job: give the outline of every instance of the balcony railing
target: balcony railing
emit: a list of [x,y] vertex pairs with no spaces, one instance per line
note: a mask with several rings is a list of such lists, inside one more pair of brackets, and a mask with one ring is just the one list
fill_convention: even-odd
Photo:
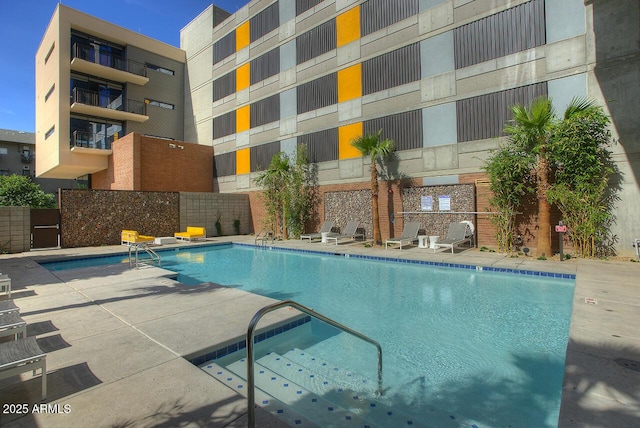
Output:
[[104,150],[111,150],[112,144],[115,139],[115,136],[107,136],[103,134],[99,134],[75,130],[72,134],[70,147],[72,148],[77,147]]
[[122,56],[101,52],[90,46],[82,45],[75,43],[72,52],[74,58],[78,58],[90,62],[141,76],[146,76],[146,68],[144,64],[131,60],[127,60]]
[[102,95],[97,92],[79,88],[73,88],[71,100],[71,104],[77,103],[92,106],[115,110],[128,112],[141,115],[146,115],[146,104],[140,101],[128,99],[127,98],[123,104],[122,94],[113,100]]

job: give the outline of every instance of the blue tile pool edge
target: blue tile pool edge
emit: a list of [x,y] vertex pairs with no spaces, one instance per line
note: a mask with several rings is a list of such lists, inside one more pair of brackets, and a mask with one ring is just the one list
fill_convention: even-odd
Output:
[[308,250],[287,248],[275,246],[271,246],[263,247],[250,244],[233,242],[233,245],[271,250],[285,251],[328,256],[332,255],[340,257],[382,261],[400,263],[414,264],[430,266],[472,270],[479,272],[495,272],[512,274],[544,277],[558,279],[575,280],[577,275],[568,273],[559,273],[509,268],[505,268],[465,264],[404,259],[400,258],[372,256],[356,254],[333,252],[328,252],[316,250]]
[[[185,358],[193,365],[199,366],[209,361],[218,359],[230,354],[246,348],[246,338],[242,338],[228,345],[220,347],[196,357]],[[264,331],[254,336],[254,343],[258,343],[301,326],[311,321],[311,317],[309,315],[305,315],[288,322],[282,323],[270,329]]]

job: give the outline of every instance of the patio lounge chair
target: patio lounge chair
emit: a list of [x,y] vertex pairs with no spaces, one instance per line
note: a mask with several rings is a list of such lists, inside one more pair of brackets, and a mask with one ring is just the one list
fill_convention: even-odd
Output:
[[403,243],[407,243],[411,244],[418,240],[418,232],[420,228],[420,222],[407,222],[404,226],[401,237],[391,238],[385,241],[385,249],[387,249],[389,244],[393,244],[398,243],[401,251]]
[[472,239],[472,235],[468,235],[467,232],[468,224],[463,222],[464,223],[450,223],[447,234],[444,240],[436,242],[435,245],[434,252],[441,247],[451,248],[451,253],[454,254],[454,247],[459,245],[465,242],[469,242],[469,246],[471,247]]
[[135,230],[122,230],[121,235],[121,245],[131,245],[136,243],[147,242],[154,242],[155,237],[151,236],[141,235]]
[[46,356],[39,347],[34,336],[4,343],[0,343],[0,379],[6,379],[28,371],[33,371],[34,376],[37,369],[41,369],[42,395],[42,400],[46,399],[47,384],[46,379]]
[[356,237],[360,237],[364,240],[364,233],[358,233],[357,231],[359,224],[357,221],[350,221],[345,228],[343,233],[337,234],[332,234],[326,237],[327,244],[331,240],[335,240],[335,245],[338,245],[338,240],[348,238],[352,240],[356,240]]
[[17,312],[19,312],[19,307],[16,306],[13,300],[3,300],[5,301],[0,301],[0,315],[8,313]]
[[20,316],[18,312],[14,311],[0,314],[0,338],[4,337],[13,336],[17,340],[19,336],[23,338],[26,337],[26,323]]
[[174,237],[179,240],[185,241],[189,241],[201,239],[206,239],[206,229],[203,227],[198,227],[188,226],[186,232],[178,232],[174,233]]
[[322,233],[330,233],[334,225],[334,221],[325,221],[321,228],[319,232],[317,233],[304,234],[300,236],[301,240],[305,239],[309,239],[311,241],[314,239],[318,238],[322,238]]

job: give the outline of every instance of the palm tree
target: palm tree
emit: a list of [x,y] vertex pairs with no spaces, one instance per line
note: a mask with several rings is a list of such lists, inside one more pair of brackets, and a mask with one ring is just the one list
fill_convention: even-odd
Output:
[[[555,115],[551,101],[545,97],[541,97],[532,101],[529,108],[518,104],[511,107],[514,123],[505,127],[505,132],[513,143],[536,155],[535,173],[536,179],[536,192],[538,199],[538,213],[539,233],[537,250],[540,255],[552,255],[550,235],[551,226],[550,221],[550,205],[547,194],[550,187],[549,178],[551,173],[550,146],[550,138],[555,120]],[[584,99],[574,98],[564,112],[564,121],[591,107],[592,103]]]
[[282,231],[283,239],[288,239],[286,210],[288,197],[288,187],[289,175],[291,167],[288,156],[283,152],[273,155],[269,168],[261,173],[255,180],[257,184],[265,188],[265,194],[267,205],[271,205],[271,209],[272,219],[276,226],[273,231],[276,232],[278,224],[282,226]]
[[376,162],[387,157],[393,152],[394,143],[391,139],[381,139],[382,129],[378,133],[366,136],[361,136],[355,139],[351,142],[352,146],[359,150],[364,157],[369,156],[371,163],[371,176],[370,180],[372,200],[373,236],[374,244],[379,246],[382,242],[380,228],[378,201],[379,186],[378,183],[378,171],[376,166]]

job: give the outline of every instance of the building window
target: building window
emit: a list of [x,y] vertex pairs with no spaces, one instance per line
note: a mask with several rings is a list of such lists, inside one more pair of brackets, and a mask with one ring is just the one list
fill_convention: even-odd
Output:
[[263,144],[256,146],[250,148],[250,168],[251,172],[257,172],[265,170],[268,168],[274,155],[275,155],[281,151],[281,146],[279,141]]
[[55,125],[54,124],[45,134],[45,140],[47,139],[54,133],[55,129]]
[[215,139],[219,138],[236,133],[236,111],[232,111],[217,117],[213,118],[213,138]]
[[250,107],[250,124],[251,128],[259,126],[276,121],[280,119],[280,94],[276,94],[269,97],[251,104]]
[[54,50],[55,46],[55,42],[54,42],[51,47],[47,53],[45,57],[44,63],[46,64],[50,58]]
[[71,117],[70,124],[70,147],[80,147],[102,149],[107,150],[111,149],[112,142],[117,140],[124,135],[124,126],[122,122],[110,121],[104,119],[81,117]]
[[149,63],[146,63],[146,68],[163,74],[170,75],[175,75],[175,72],[172,70]]
[[8,153],[8,149],[4,147],[0,147],[0,155],[7,155]]
[[250,82],[252,85],[279,73],[280,69],[280,49],[276,48],[250,61]]
[[46,94],[44,98],[45,103],[46,102],[52,94],[54,92],[55,88],[55,83],[49,90]]
[[155,100],[147,99],[146,98],[145,103],[149,105],[162,108],[172,110],[176,107],[172,104]]

